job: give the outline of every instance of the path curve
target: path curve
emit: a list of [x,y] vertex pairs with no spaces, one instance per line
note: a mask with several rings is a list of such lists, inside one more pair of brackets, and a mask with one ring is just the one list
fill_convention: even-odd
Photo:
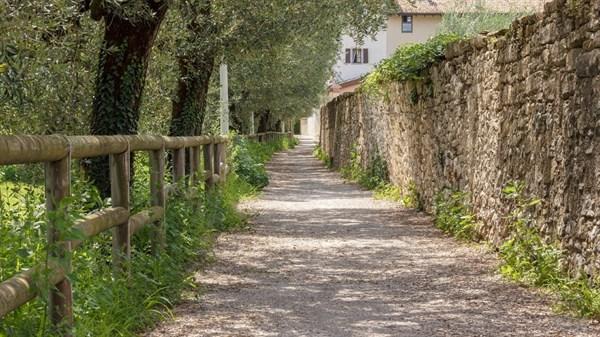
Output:
[[256,214],[251,231],[224,235],[220,237],[215,248],[217,263],[195,276],[203,292],[195,299],[189,299],[176,308],[174,321],[168,322],[149,333],[147,337],[244,336],[395,336],[418,337],[445,336],[541,336],[600,336],[600,327],[589,322],[553,314],[543,296],[504,281],[495,274],[496,257],[476,248],[466,246],[446,237],[433,227],[429,218],[414,211],[402,209],[393,203],[373,200],[371,194],[341,180],[337,174],[326,170],[311,154],[314,144],[304,141],[295,150],[276,155],[269,166],[271,183],[259,199],[243,205]]

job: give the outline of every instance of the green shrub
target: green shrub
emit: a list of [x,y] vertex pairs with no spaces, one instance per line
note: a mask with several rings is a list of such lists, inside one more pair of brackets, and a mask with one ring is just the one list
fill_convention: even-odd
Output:
[[349,163],[340,169],[341,175],[346,179],[357,182],[360,185],[368,189],[375,189],[388,183],[389,183],[389,176],[387,164],[380,154],[376,153],[373,158],[368,164],[366,168],[363,168],[360,154],[356,145],[354,145],[351,152],[351,157]]
[[478,240],[478,225],[475,217],[468,203],[468,194],[458,191],[454,191],[449,189],[445,189],[436,196],[434,203],[434,225],[446,233],[450,234],[459,239],[464,240]]
[[546,286],[554,283],[561,278],[560,258],[562,254],[561,250],[555,245],[546,243],[540,235],[531,217],[531,210],[540,203],[539,199],[523,197],[523,193],[525,186],[521,183],[515,182],[507,185],[503,190],[504,196],[512,202],[512,210],[507,217],[511,234],[509,238],[500,246],[500,255],[503,261],[500,269],[502,274],[512,279],[536,286]]
[[297,145],[297,138],[290,139],[286,137],[281,139],[265,143],[260,143],[240,136],[232,135],[233,141],[230,150],[233,170],[242,180],[258,189],[260,189],[268,185],[269,181],[267,173],[264,164],[271,159],[272,155],[276,152],[293,148]]
[[[179,301],[184,290],[193,290],[192,265],[211,260],[210,250],[215,233],[239,228],[247,222],[235,207],[241,198],[253,194],[257,189],[255,172],[248,173],[243,167],[250,164],[263,168],[262,164],[271,157],[274,151],[294,146],[295,140],[286,140],[265,144],[238,140],[232,144],[232,166],[240,169],[245,176],[238,176],[236,169],[230,173],[226,183],[208,191],[201,185],[182,196],[170,198],[167,203],[166,217],[167,243],[164,253],[156,257],[152,252],[152,240],[154,233],[149,225],[132,238],[131,276],[127,279],[113,278],[111,258],[111,236],[108,231],[86,242],[73,254],[73,272],[69,277],[73,281],[75,325],[75,336],[137,336],[140,331],[150,328],[160,320],[170,315],[170,308]],[[39,181],[30,184],[19,182],[2,182],[0,188],[0,280],[4,280],[27,268],[43,262],[46,256],[46,216],[44,210],[44,188]],[[46,292],[41,296],[5,317],[0,321],[0,336],[23,337],[28,336],[52,336],[46,312]],[[96,190],[74,168],[72,189],[73,197],[68,199],[69,218],[63,221],[65,228],[81,215],[105,205]],[[135,162],[136,174],[132,189],[133,213],[149,206],[149,170],[146,156],[140,153]],[[46,289],[41,274],[39,288]],[[78,234],[65,231],[64,236]]]
[[450,33],[465,37],[469,37],[484,32],[492,32],[507,28],[510,26],[513,21],[522,16],[533,13],[533,9],[529,10],[525,9],[521,4],[517,7],[511,9],[504,13],[500,13],[496,10],[490,9],[480,2],[456,1],[454,5],[442,17],[442,22],[438,30],[439,33],[446,34]]
[[255,153],[251,153],[251,148],[248,143],[252,142],[243,137],[234,137],[231,154],[233,166],[233,171],[242,179],[257,188],[262,188],[268,185],[269,181],[267,173],[262,160],[265,156],[261,153],[256,153],[259,147],[253,146]]
[[461,38],[455,34],[440,34],[431,38],[426,43],[409,44],[399,47],[390,58],[384,60],[378,65],[374,71],[365,78],[360,88],[368,93],[376,94],[381,92],[381,90],[385,85],[393,82],[411,80],[418,80],[422,79],[425,72],[430,66],[444,57],[444,51],[448,44],[458,41]]
[[314,148],[313,154],[314,156],[321,161],[329,168],[331,168],[333,163],[332,164],[332,160],[325,152],[321,147],[318,146]]

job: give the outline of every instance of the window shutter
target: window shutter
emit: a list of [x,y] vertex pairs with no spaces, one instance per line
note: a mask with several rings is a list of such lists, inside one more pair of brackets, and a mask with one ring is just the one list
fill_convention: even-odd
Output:
[[351,49],[346,49],[345,52],[345,63],[351,63],[352,59],[351,61]]
[[369,56],[368,49],[364,48],[366,49],[363,49],[363,63],[367,64],[368,62],[369,64]]

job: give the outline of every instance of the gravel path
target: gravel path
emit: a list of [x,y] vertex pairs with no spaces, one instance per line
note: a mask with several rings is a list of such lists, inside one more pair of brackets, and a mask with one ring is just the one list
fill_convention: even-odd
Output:
[[189,299],[176,308],[174,321],[168,322],[149,333],[147,337],[170,336],[403,336],[409,337],[465,336],[600,336],[600,326],[589,321],[574,319],[553,314],[550,308],[550,301],[543,296],[504,281],[495,274],[496,258],[477,247],[469,247],[443,235],[433,227],[428,217],[388,202],[373,200],[369,192],[343,182],[336,174],[327,170],[311,156],[313,144],[304,142],[294,150],[276,155],[269,167],[271,184],[259,199],[242,205],[255,214],[251,231],[220,236],[216,246],[216,263],[196,276],[200,291],[196,299]]

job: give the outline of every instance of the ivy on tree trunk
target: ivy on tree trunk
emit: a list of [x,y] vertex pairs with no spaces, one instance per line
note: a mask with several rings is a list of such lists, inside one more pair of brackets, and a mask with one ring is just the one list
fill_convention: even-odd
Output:
[[[92,134],[97,135],[136,134],[138,130],[140,107],[150,52],[159,29],[167,10],[166,2],[148,0],[148,6],[152,11],[153,16],[140,20],[132,20],[114,13],[104,13],[105,30],[103,43],[100,51],[90,130]],[[106,157],[92,159],[88,168],[88,174],[103,196],[110,196],[110,187],[108,161]]]
[[181,11],[186,22],[186,31],[187,41],[177,56],[179,67],[179,79],[177,83],[176,95],[173,101],[170,131],[170,136],[193,136],[201,134],[202,130],[207,102],[208,91],[217,53],[217,46],[215,42],[217,29],[212,16],[211,0],[199,0],[195,2],[181,2]]
[[170,136],[193,136],[202,134],[202,125],[203,125],[210,79],[213,71],[214,63],[214,55],[206,55],[205,63],[201,65],[196,65],[188,59],[179,59],[179,65],[180,77],[177,86],[175,98],[172,105],[172,115],[170,129]]

